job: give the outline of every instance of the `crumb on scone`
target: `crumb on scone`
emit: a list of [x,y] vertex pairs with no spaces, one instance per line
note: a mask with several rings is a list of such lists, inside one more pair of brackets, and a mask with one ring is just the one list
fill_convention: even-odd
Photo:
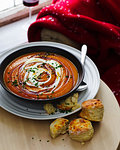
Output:
[[69,120],[64,118],[59,118],[55,120],[50,124],[50,134],[52,138],[56,138],[57,136],[61,134],[65,134],[67,132],[68,128]]

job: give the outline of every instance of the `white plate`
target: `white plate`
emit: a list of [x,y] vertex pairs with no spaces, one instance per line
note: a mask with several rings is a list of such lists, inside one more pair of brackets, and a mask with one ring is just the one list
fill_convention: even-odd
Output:
[[[64,117],[72,114],[80,110],[81,108],[78,109],[74,111],[67,113],[68,114],[64,113],[59,112],[59,111],[52,115],[48,115],[44,110],[43,107],[44,106],[39,103],[29,101],[25,101],[17,98],[13,96],[4,90],[0,84],[0,103],[1,107],[11,113],[21,117],[32,119],[42,120],[55,119],[59,117]],[[85,75],[84,80],[88,85],[88,89],[82,92],[80,92],[79,97],[78,103],[81,104],[82,102],[95,97],[98,91],[100,83],[100,76],[98,70],[96,66],[91,59],[87,56],[86,55],[85,66]],[[0,56],[0,62],[10,53],[20,49],[23,48],[30,46],[34,46],[43,45],[56,47],[64,49],[72,53],[78,57],[80,59],[81,59],[81,55],[80,51],[76,49],[66,45],[53,42],[34,42],[32,43],[28,43],[14,48],[8,51]]]

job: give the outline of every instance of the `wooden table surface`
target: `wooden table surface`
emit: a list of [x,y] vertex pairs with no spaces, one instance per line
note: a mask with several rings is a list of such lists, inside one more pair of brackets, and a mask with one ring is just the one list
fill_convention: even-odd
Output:
[[[52,120],[47,121],[33,120],[22,118],[9,113],[1,108],[0,109],[0,150],[48,150],[46,149],[53,150],[63,150],[61,149],[68,150],[116,150],[120,140],[120,110],[117,101],[111,91],[106,84],[102,81],[101,80],[100,88],[96,97],[97,98],[101,99],[104,105],[105,109],[103,121],[99,123],[93,123],[93,125],[95,129],[95,133],[92,139],[88,142],[85,143],[87,144],[82,145],[78,142],[74,141],[69,138],[68,134],[62,135],[61,135],[55,139],[51,139],[49,131],[49,126]],[[71,118],[78,115],[76,114],[73,115],[69,117]]]

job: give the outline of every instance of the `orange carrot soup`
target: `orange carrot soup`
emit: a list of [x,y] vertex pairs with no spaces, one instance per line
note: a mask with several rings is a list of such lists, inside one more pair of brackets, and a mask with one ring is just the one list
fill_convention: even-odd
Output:
[[59,97],[71,91],[76,84],[78,79],[78,72],[75,66],[71,61],[64,57],[60,55],[54,53],[40,52],[34,52],[36,53],[31,53],[23,55],[17,58],[10,63],[6,68],[4,72],[4,80],[7,87],[13,93],[21,97],[29,99],[47,99]]

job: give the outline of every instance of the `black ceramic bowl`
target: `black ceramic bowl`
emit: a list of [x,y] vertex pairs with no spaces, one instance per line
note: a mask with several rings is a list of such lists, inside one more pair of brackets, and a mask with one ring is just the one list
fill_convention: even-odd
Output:
[[[24,100],[41,101],[41,102],[50,101],[54,101],[63,99],[69,96],[75,92],[78,87],[81,83],[83,79],[84,75],[84,70],[82,65],[80,61],[76,56],[69,52],[69,47],[68,45],[66,50],[66,45],[62,44],[60,44],[53,42],[31,42],[33,43],[28,43],[13,49],[11,53],[7,55],[1,63],[0,66],[0,82],[2,86],[6,91],[15,96]],[[63,56],[70,60],[76,67],[78,71],[78,79],[77,83],[73,89],[66,94],[62,96],[54,98],[48,99],[40,99],[36,100],[31,98],[31,99],[24,98],[19,96],[11,91],[7,88],[4,82],[4,77],[3,79],[4,72],[6,68],[13,60],[22,55],[33,52],[42,52],[40,51],[50,52],[58,54]]]

